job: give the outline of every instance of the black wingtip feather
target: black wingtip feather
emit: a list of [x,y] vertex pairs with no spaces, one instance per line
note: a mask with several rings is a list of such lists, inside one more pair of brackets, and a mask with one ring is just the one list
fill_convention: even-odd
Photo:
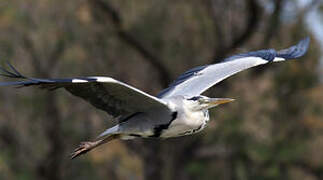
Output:
[[298,42],[297,44],[286,49],[281,50],[277,52],[277,57],[280,57],[286,59],[293,59],[301,57],[307,52],[309,46],[310,40],[310,39],[311,38],[307,37]]
[[2,76],[10,78],[18,78],[25,79],[27,78],[20,73],[7,61],[6,62],[6,63],[9,68],[9,70],[5,69],[4,67],[0,67],[0,76]]
[[1,67],[0,68],[0,72],[2,72],[1,75],[7,77],[12,77],[16,75],[12,73],[5,69]]
[[20,77],[25,77],[20,73],[7,61],[6,62],[7,64],[10,68],[16,75]]

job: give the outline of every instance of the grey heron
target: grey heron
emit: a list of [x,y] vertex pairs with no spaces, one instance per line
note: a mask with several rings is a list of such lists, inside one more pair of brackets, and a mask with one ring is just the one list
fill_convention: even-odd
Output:
[[277,51],[273,49],[259,50],[235,55],[225,59],[220,63],[196,67],[187,71],[181,75],[165,89],[160,92],[156,97],[148,94],[134,87],[109,77],[84,77],[57,79],[43,79],[26,77],[20,73],[9,63],[7,63],[8,68],[0,68],[2,76],[18,80],[19,81],[0,82],[0,86],[19,86],[23,87],[32,86],[37,86],[44,89],[52,90],[63,88],[72,94],[85,100],[97,108],[106,112],[119,120],[115,126],[107,129],[96,138],[95,141],[82,142],[76,150],[70,155],[72,159],[114,139],[130,139],[138,137],[149,138],[149,137],[166,138],[182,136],[196,133],[204,129],[209,119],[208,109],[226,103],[233,101],[233,99],[227,98],[211,98],[201,95],[205,91],[219,82],[241,71],[255,66],[298,58],[305,54],[309,45],[309,38],[305,38],[295,45],[283,50]]

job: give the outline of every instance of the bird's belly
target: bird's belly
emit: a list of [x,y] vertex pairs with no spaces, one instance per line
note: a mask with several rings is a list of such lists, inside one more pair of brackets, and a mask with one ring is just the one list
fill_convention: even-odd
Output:
[[175,137],[188,135],[193,134],[199,132],[205,128],[208,121],[209,120],[203,117],[204,118],[188,119],[184,118],[180,118],[175,120],[170,124],[169,128],[164,130],[161,135],[160,137],[165,138]]
[[177,137],[182,136],[193,134],[201,131],[206,126],[201,125],[201,126],[195,128],[182,126],[175,126],[171,127],[168,129],[163,131],[163,132],[160,137],[163,138]]

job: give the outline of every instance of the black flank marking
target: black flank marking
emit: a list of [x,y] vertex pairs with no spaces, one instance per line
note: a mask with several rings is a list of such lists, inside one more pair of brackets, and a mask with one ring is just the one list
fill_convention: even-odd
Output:
[[137,115],[142,113],[144,112],[137,112],[135,113],[134,113],[128,116],[123,119],[120,120],[120,124],[122,122],[125,122]]
[[177,117],[177,112],[173,112],[172,115],[171,123],[174,119],[178,118]]
[[204,125],[200,125],[200,126],[192,131],[192,133],[196,133],[195,132],[200,130],[203,126]]
[[168,122],[170,123],[160,125],[154,128],[154,134],[151,136],[149,137],[160,137],[161,134],[164,129],[168,129],[169,126],[172,122],[173,121],[177,118],[177,114],[179,114],[177,112],[173,112],[171,116],[172,116],[172,119]]
[[138,137],[143,137],[141,135],[135,134],[129,134],[129,136]]

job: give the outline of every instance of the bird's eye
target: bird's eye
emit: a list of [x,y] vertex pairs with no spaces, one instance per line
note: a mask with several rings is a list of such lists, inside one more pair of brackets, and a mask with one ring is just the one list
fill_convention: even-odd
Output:
[[202,98],[200,96],[196,96],[189,99],[190,100],[196,101]]

